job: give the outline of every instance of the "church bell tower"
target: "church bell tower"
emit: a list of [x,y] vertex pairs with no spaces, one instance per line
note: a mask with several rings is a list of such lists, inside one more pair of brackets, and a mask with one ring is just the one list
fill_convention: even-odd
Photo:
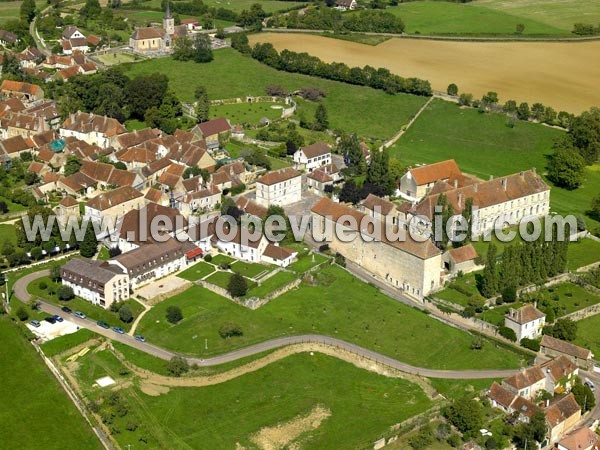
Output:
[[163,27],[168,35],[173,35],[175,32],[175,23],[174,19],[171,14],[170,6],[170,2],[168,0],[167,2],[167,7],[166,14],[163,20]]

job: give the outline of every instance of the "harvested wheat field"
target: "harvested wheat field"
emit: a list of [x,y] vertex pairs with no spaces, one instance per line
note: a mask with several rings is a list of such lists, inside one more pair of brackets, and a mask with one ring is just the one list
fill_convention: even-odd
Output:
[[435,90],[445,91],[449,83],[457,83],[461,92],[469,92],[478,97],[489,91],[497,91],[501,102],[510,99],[532,103],[539,102],[557,109],[577,113],[600,104],[600,91],[597,87],[600,80],[600,41],[569,43],[547,42],[469,42],[402,39],[391,39],[375,46],[308,34],[263,33],[251,36],[251,44],[258,42],[271,42],[278,51],[287,49],[298,52],[306,52],[328,62],[342,62],[352,66],[364,66],[385,67],[404,77],[417,77],[429,80]]

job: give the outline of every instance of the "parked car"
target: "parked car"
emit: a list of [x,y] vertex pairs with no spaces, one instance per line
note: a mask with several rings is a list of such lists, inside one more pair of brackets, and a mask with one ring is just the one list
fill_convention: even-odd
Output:
[[30,324],[35,327],[40,327],[41,324],[40,323],[38,320],[32,320],[31,319]]
[[65,320],[59,315],[54,315],[53,318],[58,322],[62,322]]
[[72,311],[69,307],[65,306],[63,308],[62,306],[62,311],[68,314],[70,314]]
[[587,378],[586,377],[584,384],[585,385],[586,385],[590,388],[592,392],[595,392],[595,386],[593,382]]
[[56,319],[53,317],[45,317],[47,318],[43,319],[51,324],[55,324],[56,323]]
[[114,326],[112,329],[116,332],[120,334],[125,334],[125,330],[122,328],[118,326]]
[[136,340],[140,342],[146,342],[145,336],[144,338],[142,335],[135,335],[135,340]]
[[86,315],[83,313],[79,311],[76,311],[74,314],[75,316],[79,318],[84,319],[86,318]]
[[99,321],[98,320],[97,325],[101,327],[101,328],[108,329],[110,328],[110,325],[107,323],[103,321]]

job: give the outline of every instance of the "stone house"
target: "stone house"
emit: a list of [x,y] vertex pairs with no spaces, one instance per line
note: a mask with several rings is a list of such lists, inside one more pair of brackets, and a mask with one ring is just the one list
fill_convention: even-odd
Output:
[[207,149],[210,151],[218,149],[220,146],[220,139],[231,132],[231,125],[227,119],[223,117],[219,117],[199,124],[192,129],[192,133],[198,133],[206,142]]
[[318,193],[322,194],[326,192],[327,187],[333,187],[337,183],[341,181],[342,177],[339,170],[334,163],[320,167],[314,170],[307,175],[307,187]]
[[532,305],[525,305],[517,310],[512,308],[506,313],[504,325],[514,331],[517,337],[518,342],[525,338],[530,339],[536,339],[542,334],[542,330],[545,324],[545,314],[540,311]]
[[482,267],[476,264],[476,260],[478,255],[472,244],[469,243],[460,247],[451,249],[444,253],[443,258],[445,268],[451,275],[455,275],[461,272],[464,274],[478,270]]
[[549,430],[549,444],[553,444],[559,441],[570,431],[577,426],[581,417],[581,409],[572,393],[561,398],[555,399],[545,408],[546,419]]
[[100,222],[103,217],[110,217],[114,219],[123,216],[128,212],[134,209],[139,209],[145,205],[145,199],[143,194],[139,191],[128,186],[111,191],[103,193],[89,200],[85,205],[84,218]]
[[[420,299],[440,288],[442,265],[441,252],[430,240],[416,241],[407,233],[403,233],[379,223],[365,214],[353,208],[336,203],[327,198],[323,198],[314,205],[311,210],[312,220],[310,224],[312,235],[318,238],[328,229],[332,230],[331,236],[325,236],[331,249],[342,254],[346,259],[360,266],[386,282],[407,294]],[[339,223],[342,217],[352,217],[355,223]],[[357,236],[347,243],[346,234]]]
[[312,144],[304,147],[300,147],[293,155],[294,168],[297,170],[304,170],[311,172],[320,167],[328,165],[332,163],[331,152],[329,145],[323,142]]
[[32,102],[44,99],[44,91],[40,86],[33,84],[10,80],[3,80],[0,86],[0,95],[5,98],[15,97],[25,102]]
[[454,160],[448,160],[440,162],[409,169],[401,178],[398,194],[404,198],[411,201],[418,201],[427,195],[436,181],[447,181],[451,178],[460,174],[460,170]]
[[556,443],[556,448],[559,450],[600,450],[600,435],[599,435],[586,427],[582,427],[568,433],[561,440]]
[[262,260],[264,252],[269,243],[262,233],[258,237],[239,226],[238,226],[234,235],[223,239],[219,239],[216,245],[218,249],[227,254],[239,259],[250,262],[258,263]]
[[118,135],[126,132],[126,128],[120,123],[116,119],[90,113],[85,113],[80,111],[74,114],[70,114],[68,118],[64,121],[59,131],[60,136],[64,138],[71,136],[88,143],[97,145],[102,148],[108,148],[115,142]]
[[272,204],[282,206],[297,202],[301,200],[302,192],[302,176],[297,170],[290,167],[269,172],[260,177],[256,181],[256,199],[257,203],[267,207]]
[[540,345],[540,352],[544,355],[552,357],[564,356],[570,359],[575,365],[584,370],[592,370],[594,366],[593,354],[590,350],[562,340],[553,337],[548,335],[543,335]]

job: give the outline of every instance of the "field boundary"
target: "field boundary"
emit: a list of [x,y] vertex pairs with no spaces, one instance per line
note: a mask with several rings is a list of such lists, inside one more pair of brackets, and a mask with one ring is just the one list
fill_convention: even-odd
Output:
[[[600,36],[556,37],[534,36],[530,37],[516,36],[512,37],[508,36],[487,37],[483,36],[435,35],[385,33],[369,32],[361,32],[359,33],[347,33],[350,34],[358,34],[370,36],[385,36],[393,38],[406,39],[445,41],[461,41],[484,42],[565,42],[575,42],[600,41]],[[338,37],[329,30],[295,29],[279,28],[266,28],[261,31],[263,33],[271,32],[297,34],[320,34],[325,37],[336,38]]]

